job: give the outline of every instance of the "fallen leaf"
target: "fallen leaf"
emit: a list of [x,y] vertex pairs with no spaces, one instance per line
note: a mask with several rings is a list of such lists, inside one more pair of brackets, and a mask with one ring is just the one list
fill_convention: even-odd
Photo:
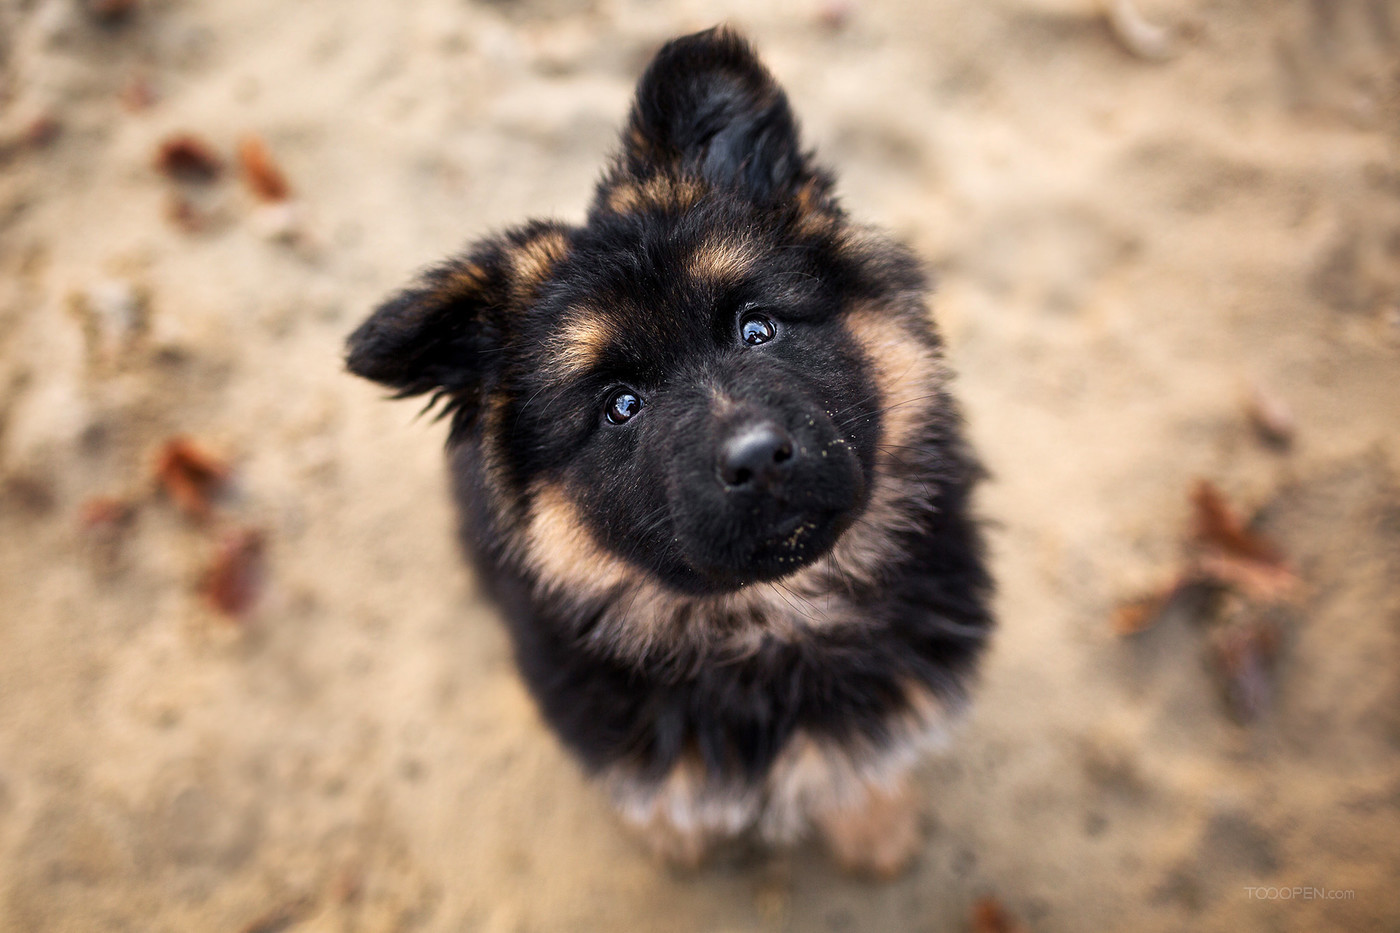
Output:
[[1279,565],[1283,563],[1282,556],[1276,547],[1262,537],[1248,530],[1244,522],[1229,505],[1218,488],[1207,480],[1200,479],[1191,496],[1195,512],[1194,536],[1201,544],[1216,548],[1231,556]]
[[201,580],[200,591],[212,607],[227,616],[238,616],[247,612],[255,602],[260,591],[263,573],[262,559],[264,544],[263,534],[256,529],[240,528],[226,534],[221,541],[212,562]]
[[238,152],[244,179],[254,194],[265,201],[274,202],[285,201],[290,195],[290,188],[283,173],[276,164],[263,141],[258,136],[248,135],[241,141]]
[[207,143],[190,134],[178,134],[166,138],[158,148],[155,163],[157,169],[170,177],[184,181],[207,182],[214,180],[221,174],[223,167],[222,159]]
[[988,895],[977,899],[972,906],[970,925],[972,933],[1027,933],[1028,928],[1008,912],[1005,908],[995,897]]
[[158,455],[155,472],[159,484],[177,505],[191,517],[202,520],[207,517],[211,509],[211,498],[228,478],[229,470],[226,464],[182,436],[168,440]]
[[1194,537],[1202,549],[1195,559],[1194,573],[1239,591],[1258,601],[1267,603],[1285,600],[1297,593],[1299,580],[1275,544],[1249,529],[1244,521],[1228,504],[1219,490],[1207,480],[1200,480],[1192,494],[1195,517]]
[[1196,560],[1196,569],[1201,576],[1232,588],[1262,603],[1274,603],[1286,601],[1296,594],[1301,584],[1297,576],[1287,565],[1263,561],[1219,551],[1201,554]]
[[1127,636],[1139,633],[1155,625],[1181,590],[1189,581],[1183,577],[1178,577],[1155,591],[1132,599],[1120,604],[1113,614],[1112,627],[1116,634]]
[[1114,612],[1111,623],[1114,633],[1121,635],[1131,635],[1144,631],[1154,625],[1160,617],[1166,601],[1160,593],[1146,596],[1137,597],[1119,605]]

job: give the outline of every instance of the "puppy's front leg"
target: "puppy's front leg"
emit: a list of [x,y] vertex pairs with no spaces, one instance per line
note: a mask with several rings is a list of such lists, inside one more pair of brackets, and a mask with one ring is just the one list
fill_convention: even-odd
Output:
[[919,797],[907,775],[901,775],[893,784],[886,786],[867,784],[861,797],[813,813],[812,819],[834,857],[844,870],[855,874],[887,879],[895,877],[907,868],[923,844],[922,816]]
[[656,812],[648,822],[631,824],[644,844],[652,854],[673,868],[687,871],[699,868],[705,861],[716,841],[714,833],[706,828],[694,825],[682,825],[670,819],[665,813]]

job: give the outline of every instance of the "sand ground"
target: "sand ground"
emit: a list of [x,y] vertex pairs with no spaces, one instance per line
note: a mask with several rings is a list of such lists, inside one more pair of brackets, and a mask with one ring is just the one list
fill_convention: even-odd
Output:
[[[658,4],[629,0],[374,3],[369,0],[146,0],[125,23],[102,25],[77,0],[0,0],[0,930],[891,931],[965,929],[973,900],[991,893],[1032,931],[1400,929],[1400,3],[1383,0],[1140,0],[1141,14],[1176,31],[1169,58],[1130,53],[1089,0]],[[725,18],[758,41],[855,213],[896,230],[939,272],[938,308],[975,437],[995,475],[981,501],[992,526],[1002,626],[972,715],[946,755],[926,767],[929,843],[912,872],[887,886],[844,879],[811,851],[676,876],[648,861],[545,731],[513,674],[506,640],[455,552],[441,456],[444,429],[341,372],[342,338],[379,298],[421,266],[486,230],[537,214],[579,219],[642,64],[663,39]],[[1227,717],[1204,657],[1207,632],[1179,617],[1129,639],[1110,630],[1114,606],[1173,571],[1187,525],[1186,493],[1198,476],[1255,509],[1303,577],[1265,715],[1248,726]],[[152,169],[158,143],[176,131],[198,134],[227,159],[246,132],[263,136],[295,189],[299,241],[269,239],[270,218],[232,173],[208,185],[176,183]],[[202,525],[152,491],[152,457],[173,434],[189,435],[233,464],[233,486]],[[196,592],[221,535],[241,526],[264,532],[267,581],[246,619],[222,619]],[[1243,414],[1240,395],[1255,383],[1289,405],[1298,429],[1287,451],[1261,444]],[[93,529],[81,516],[95,495],[135,501],[127,523]],[[1249,896],[1251,884],[1352,892],[1341,899]],[[204,226],[192,234],[168,216],[181,191]]]

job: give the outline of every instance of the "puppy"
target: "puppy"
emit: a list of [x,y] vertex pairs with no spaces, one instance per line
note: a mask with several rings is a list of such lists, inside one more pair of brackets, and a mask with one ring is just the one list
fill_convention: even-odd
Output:
[[408,396],[427,394],[451,417],[450,460],[466,545],[508,624],[519,668],[545,719],[662,856],[695,864],[718,842],[741,835],[780,845],[817,832],[845,867],[884,876],[898,871],[922,843],[908,771],[958,708],[991,627],[989,577],[968,499],[981,471],[963,439],[938,336],[925,308],[926,278],[910,252],[849,220],[833,194],[833,177],[802,150],[787,98],[741,36],[716,28],[665,44],[640,80],[627,126],[583,226],[538,220],[479,242],[386,301],[349,338],[348,369]]

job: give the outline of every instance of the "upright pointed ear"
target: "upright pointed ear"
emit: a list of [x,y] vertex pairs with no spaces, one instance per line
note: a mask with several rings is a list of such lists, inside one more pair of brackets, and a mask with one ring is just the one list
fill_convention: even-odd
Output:
[[348,338],[347,366],[351,372],[397,390],[399,398],[432,392],[449,397],[452,407],[469,412],[493,378],[514,314],[532,301],[569,253],[569,230],[560,224],[537,222],[484,241],[421,275],[417,282],[386,300]]
[[796,124],[785,94],[742,37],[727,28],[719,27],[670,41],[658,53],[639,82],[617,172],[642,182],[654,174],[697,176],[714,186],[738,189],[757,201],[768,201],[792,195],[814,175],[800,149]]

